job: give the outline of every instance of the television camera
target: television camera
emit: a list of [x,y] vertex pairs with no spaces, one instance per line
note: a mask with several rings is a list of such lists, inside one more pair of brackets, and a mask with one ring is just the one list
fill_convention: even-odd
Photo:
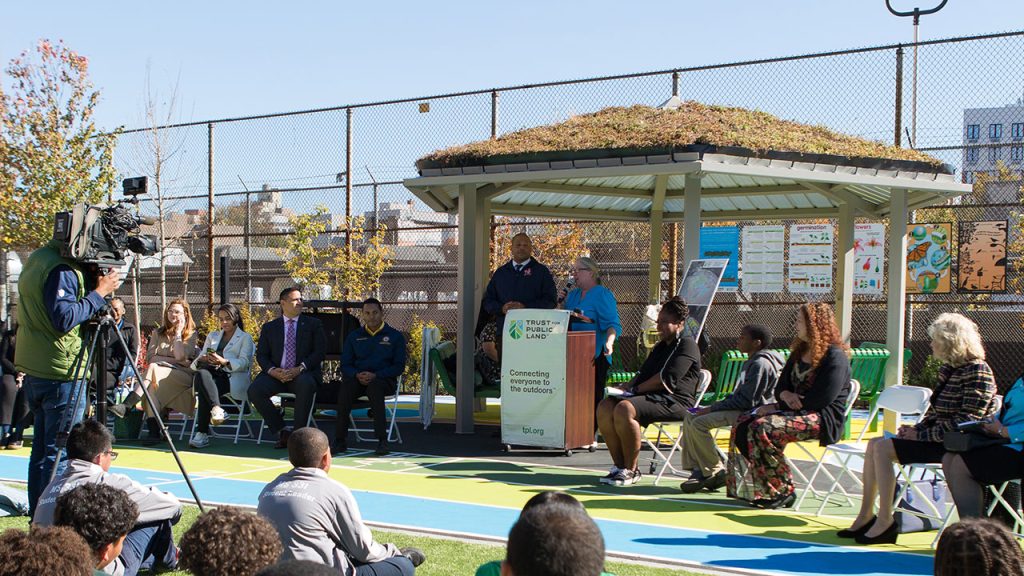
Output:
[[119,268],[124,266],[129,252],[144,256],[156,254],[157,250],[156,236],[140,234],[140,226],[155,224],[155,219],[137,216],[129,206],[138,206],[138,197],[147,192],[148,184],[147,176],[123,179],[122,186],[125,198],[109,206],[101,205],[78,204],[70,210],[56,213],[53,238],[61,242],[61,252],[63,256],[82,263],[95,265],[101,268]]

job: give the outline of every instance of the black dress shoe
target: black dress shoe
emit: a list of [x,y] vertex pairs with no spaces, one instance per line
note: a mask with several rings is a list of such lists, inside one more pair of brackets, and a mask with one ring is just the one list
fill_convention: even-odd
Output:
[[385,456],[391,453],[386,442],[382,440],[378,442],[375,452],[376,456]]
[[758,508],[775,510],[775,509],[792,507],[796,500],[795,492],[791,492],[791,493],[773,498],[757,499],[752,502],[752,505]]
[[275,449],[283,449],[287,448],[288,444],[288,439],[292,431],[286,428],[281,430],[279,434],[279,438],[277,442],[274,446]]
[[347,443],[339,441],[335,443],[332,450],[332,454],[339,455],[345,454],[348,450]]
[[874,537],[869,537],[864,534],[859,535],[855,537],[855,541],[859,544],[865,545],[884,544],[892,544],[896,543],[899,532],[899,528],[898,524],[894,519],[889,527],[884,532]]
[[850,539],[855,538],[864,534],[872,527],[877,519],[877,517],[872,517],[868,522],[861,527],[856,529],[848,528],[837,532],[837,537]]

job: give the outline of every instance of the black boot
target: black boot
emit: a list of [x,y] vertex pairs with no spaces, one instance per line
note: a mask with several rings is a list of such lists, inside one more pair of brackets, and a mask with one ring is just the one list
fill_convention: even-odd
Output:
[[142,397],[133,391],[120,403],[112,405],[108,408],[109,412],[119,418],[123,418],[129,409],[134,406],[140,401]]
[[146,419],[147,429],[147,439],[152,440],[160,440],[161,438],[160,426],[158,421],[155,417],[151,417]]

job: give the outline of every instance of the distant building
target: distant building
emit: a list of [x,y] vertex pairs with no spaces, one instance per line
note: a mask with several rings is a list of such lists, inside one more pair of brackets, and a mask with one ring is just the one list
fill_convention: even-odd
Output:
[[1018,99],[1016,103],[1002,107],[972,108],[964,109],[963,132],[962,179],[964,183],[973,184],[980,173],[994,173],[997,169],[997,161],[1014,170],[1024,170],[1024,101]]
[[438,227],[456,223],[455,216],[426,209],[422,210],[417,209],[413,200],[405,202],[385,202],[380,204],[376,212],[372,211],[365,212],[366,228],[376,228],[377,217],[387,228],[385,244],[400,246],[440,246],[450,239],[457,238],[457,228],[440,228]]

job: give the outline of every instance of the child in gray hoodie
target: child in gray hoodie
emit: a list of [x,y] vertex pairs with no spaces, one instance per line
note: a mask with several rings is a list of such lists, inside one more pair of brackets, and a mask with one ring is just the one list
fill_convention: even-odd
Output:
[[743,327],[737,342],[737,348],[749,356],[742,366],[740,377],[732,394],[710,406],[696,410],[685,419],[682,429],[682,466],[693,471],[691,477],[679,486],[684,493],[694,493],[704,489],[714,492],[726,484],[725,460],[717,449],[711,430],[720,427],[732,426],[740,415],[764,404],[774,402],[774,390],[785,361],[779,353],[768,349],[772,340],[771,332],[764,326],[751,324]]

